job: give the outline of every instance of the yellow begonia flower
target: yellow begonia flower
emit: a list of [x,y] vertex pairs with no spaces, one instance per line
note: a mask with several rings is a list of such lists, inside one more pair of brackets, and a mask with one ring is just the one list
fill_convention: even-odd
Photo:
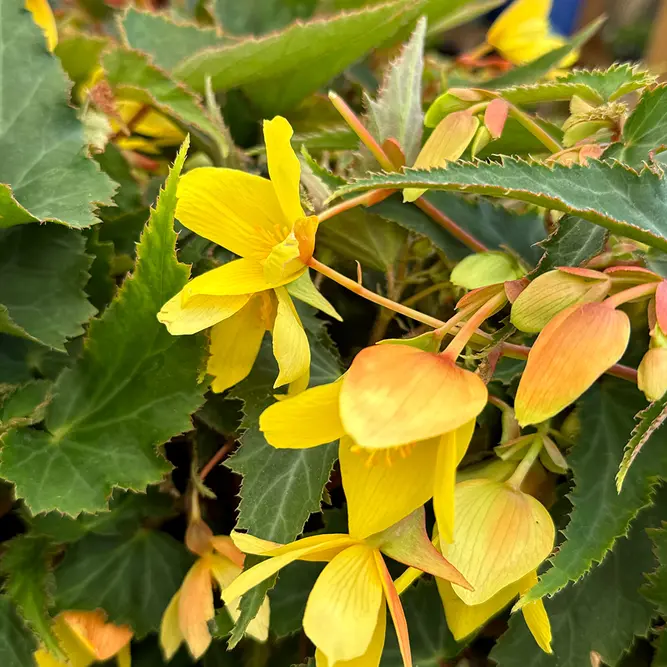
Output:
[[385,639],[386,603],[395,626],[404,666],[412,667],[407,625],[400,600],[381,554],[410,566],[465,587],[468,583],[435,549],[428,538],[424,525],[424,512],[421,508],[392,528],[365,540],[356,534],[329,534],[309,536],[287,545],[279,545],[244,534],[232,533],[233,542],[244,552],[269,557],[264,561],[242,573],[222,594],[224,601],[237,598],[295,560],[328,562],[310,593],[303,618],[303,630],[316,647],[316,662],[318,667],[378,667]]
[[213,326],[208,371],[214,378],[212,389],[222,391],[247,376],[257,355],[264,332],[270,329],[273,337],[273,349],[280,370],[275,387],[306,378],[310,364],[310,350],[305,332],[291,299],[290,291],[297,297],[335,314],[332,308],[310,283],[306,264],[312,255],[318,221],[316,216],[305,216],[299,199],[300,164],[290,144],[293,129],[283,117],[263,122],[270,180],[237,170],[218,168],[196,168],[179,180],[176,216],[183,225],[200,235],[226,248],[241,257],[191,280],[180,292],[164,305],[157,318],[175,335],[191,334]]
[[[489,29],[486,36],[487,43],[498,51],[504,58],[515,64],[523,64],[534,60],[551,51],[564,45],[566,41],[560,36],[552,32],[549,19],[552,4],[550,0],[515,0],[506,10],[502,12]],[[561,61],[560,66],[567,67],[577,60],[578,54],[574,51]]]
[[[131,136],[118,136],[116,143],[120,149],[138,151],[150,154],[159,154],[162,147],[169,146],[179,146],[185,138],[183,130],[161,113],[153,108],[148,108],[141,102],[121,98],[116,100],[116,109],[124,125],[131,124]],[[110,120],[112,131],[116,134],[122,130],[122,126],[118,119],[111,116]]]
[[487,388],[479,377],[442,356],[402,344],[387,344],[365,349],[354,360],[349,371],[337,382],[312,388],[292,398],[280,401],[266,409],[260,417],[260,427],[269,443],[278,448],[301,448],[312,447],[340,439],[339,452],[343,485],[347,497],[350,532],[362,538],[388,528],[433,497],[436,517],[444,540],[452,535],[455,473],[472,437],[476,417],[486,405]]
[[48,50],[53,52],[58,43],[58,35],[56,22],[48,0],[25,0],[25,8],[30,11],[36,24],[41,28],[45,36]]
[[104,613],[97,611],[65,611],[57,616],[53,625],[53,630],[66,660],[60,660],[44,648],[39,649],[33,654],[38,667],[86,667],[97,662],[104,662],[115,656],[119,667],[131,667],[130,642],[133,634],[129,626],[119,626],[105,621]]
[[[213,590],[214,583],[223,591],[242,573],[245,556],[227,536],[214,536],[206,525],[199,521],[197,543],[193,545],[189,530],[185,540],[189,548],[200,556],[187,573],[180,589],[175,593],[163,615],[160,630],[160,644],[166,660],[170,661],[184,641],[196,661],[206,652],[212,640],[207,623],[215,617]],[[268,636],[270,608],[269,601],[265,599],[257,615],[248,626],[246,634],[261,642],[265,642]],[[239,616],[238,598],[227,598],[226,608],[234,622]]]

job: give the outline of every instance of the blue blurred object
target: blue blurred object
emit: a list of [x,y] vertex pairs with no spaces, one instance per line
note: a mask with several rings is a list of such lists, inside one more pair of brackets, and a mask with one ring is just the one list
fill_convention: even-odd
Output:
[[[571,36],[574,31],[575,26],[582,0],[553,0],[552,8],[550,18],[554,31],[564,36]],[[491,12],[488,17],[492,22],[511,2],[507,2],[504,6]]]

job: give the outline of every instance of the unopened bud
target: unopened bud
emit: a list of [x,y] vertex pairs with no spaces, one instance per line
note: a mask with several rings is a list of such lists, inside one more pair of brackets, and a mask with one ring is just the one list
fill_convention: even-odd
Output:
[[481,101],[484,99],[481,93],[471,89],[458,89],[452,88],[437,98],[430,106],[425,115],[425,126],[435,128],[441,120],[453,112],[464,110],[473,104]]
[[659,401],[667,391],[667,348],[657,347],[648,350],[644,356],[638,368],[638,372],[637,383],[639,388],[650,402]]
[[471,254],[463,259],[454,269],[451,274],[450,279],[453,284],[469,289],[474,289],[504,282],[517,280],[525,275],[526,271],[515,258],[505,253],[496,251]]

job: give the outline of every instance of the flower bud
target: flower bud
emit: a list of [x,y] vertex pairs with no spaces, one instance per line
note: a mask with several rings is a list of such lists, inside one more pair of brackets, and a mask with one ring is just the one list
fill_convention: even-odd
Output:
[[496,251],[471,254],[463,259],[453,270],[450,277],[452,283],[469,290],[518,279],[525,275],[525,270],[515,258],[505,253]]
[[608,293],[612,280],[603,273],[585,269],[557,269],[540,275],[525,288],[512,305],[511,321],[518,329],[527,333],[538,333],[557,315],[568,307],[589,302],[601,301]]
[[461,89],[451,88],[446,92],[439,96],[430,106],[425,115],[424,123],[426,127],[432,128],[436,127],[441,120],[453,112],[464,110],[473,104],[484,100],[483,96],[480,92],[470,89]]
[[645,395],[648,401],[652,402],[660,400],[667,391],[667,348],[657,347],[648,350],[644,356],[638,368],[638,372],[637,383],[639,388]]

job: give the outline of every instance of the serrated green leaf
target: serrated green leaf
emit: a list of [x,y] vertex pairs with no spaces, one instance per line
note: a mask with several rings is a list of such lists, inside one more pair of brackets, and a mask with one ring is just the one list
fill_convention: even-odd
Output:
[[18,426],[29,425],[41,421],[44,417],[45,410],[52,397],[52,382],[42,379],[32,381],[18,388],[3,400],[0,406],[0,434]]
[[649,530],[648,532],[653,544],[654,553],[658,561],[658,566],[655,571],[647,575],[648,583],[642,587],[642,592],[645,597],[656,606],[659,613],[664,616],[667,615],[667,523],[663,522],[661,526]]
[[576,165],[569,166],[557,165],[548,166],[538,162],[528,162],[514,158],[507,158],[501,163],[451,163],[447,168],[428,171],[406,169],[405,173],[375,175],[354,182],[338,191],[337,195],[378,188],[409,188],[438,189],[510,198],[577,215],[622,236],[626,236],[662,250],[667,250],[667,184],[660,175],[646,168],[639,173],[620,164],[590,161],[588,166]]
[[430,43],[436,36],[443,32],[451,30],[460,26],[471,22],[479,17],[488,13],[504,4],[504,0],[467,0],[463,4],[459,3],[460,7],[451,7],[452,3],[440,3],[441,9],[447,9],[449,13],[438,15],[432,15],[428,28],[427,34]]
[[289,110],[309,94],[323,86],[370,50],[392,38],[402,27],[407,25],[419,15],[423,1],[396,0],[391,2],[321,20],[297,23],[282,31],[257,39],[246,39],[225,47],[203,50],[178,65],[174,73],[198,92],[204,92],[206,77],[210,76],[214,90],[226,90],[240,87],[261,113],[266,117]]
[[85,239],[80,233],[55,225],[30,225],[0,231],[0,331],[25,338],[64,352],[65,340],[81,335],[84,331],[83,324],[97,311],[87,300],[84,288],[89,278],[88,271],[92,259],[85,254]]
[[667,148],[667,85],[661,85],[649,91],[644,92],[639,102],[624,124],[620,142],[614,144],[605,151],[604,157],[617,159],[633,168],[639,168],[644,164],[650,162],[650,155],[652,151]]
[[603,250],[607,237],[607,230],[589,222],[573,216],[565,216],[559,221],[557,229],[545,240],[539,244],[544,249],[545,253],[540,261],[536,275],[543,273],[559,266],[568,266],[579,267]]
[[194,559],[181,543],[164,533],[143,529],[129,536],[112,536],[88,535],[69,547],[63,560],[55,571],[56,585],[55,603],[59,610],[73,609],[88,610],[103,609],[112,623],[130,625],[138,638],[158,629],[162,615],[172,597],[181,584],[184,576]]
[[423,16],[418,22],[414,32],[397,59],[390,63],[386,71],[383,85],[378,94],[376,100],[368,99],[369,128],[374,137],[381,143],[390,138],[396,140],[403,151],[407,164],[413,164],[420,149],[423,124],[422,97],[422,82],[424,45],[427,23]]
[[115,185],[86,155],[86,145],[82,126],[69,104],[69,84],[57,59],[46,50],[43,34],[21,2],[3,2],[0,11],[0,69],[4,74],[0,82],[0,96],[4,102],[0,123],[0,214],[0,228],[31,222],[49,220],[80,228],[99,222],[93,213],[96,203],[109,203]]
[[619,538],[626,534],[630,523],[640,510],[650,504],[659,476],[667,474],[667,432],[658,432],[646,446],[647,452],[629,471],[621,493],[616,490],[615,477],[624,446],[634,426],[634,416],[645,403],[639,391],[629,383],[616,379],[607,379],[593,388],[581,399],[578,408],[581,424],[581,432],[577,443],[568,454],[568,462],[574,478],[574,487],[569,496],[573,508],[569,523],[564,531],[565,540],[548,563],[552,566],[540,578],[539,582],[520,601],[520,605],[555,593],[571,582],[578,581],[589,569],[593,563],[601,561]]
[[655,645],[655,653],[650,667],[662,667],[667,664],[667,632],[664,628],[661,630]]
[[655,559],[651,551],[651,544],[646,532],[647,527],[656,525],[664,511],[664,505],[643,510],[633,523],[628,537],[618,541],[614,549],[601,564],[596,566],[577,585],[571,584],[552,599],[544,601],[553,632],[553,656],[541,651],[530,634],[519,612],[510,621],[510,628],[499,640],[490,656],[501,667],[591,667],[591,650],[599,653],[604,664],[615,667],[632,642],[635,635],[645,635],[650,626],[653,609],[638,591],[644,580],[644,573],[654,567]]
[[234,0],[214,0],[213,4],[215,16],[225,32],[235,35],[259,35],[282,28],[296,19],[308,19],[316,8],[317,0],[248,0],[241,2]]
[[45,646],[56,655],[62,654],[51,628],[52,620],[47,610],[51,606],[54,584],[54,578],[50,568],[54,550],[50,541],[44,537],[19,536],[6,543],[0,567],[0,571],[5,577],[3,588],[4,595],[14,604],[26,623]]
[[[530,265],[536,265],[541,253],[536,245],[546,234],[542,218],[535,212],[518,214],[480,199],[472,202],[454,194],[439,192],[431,192],[426,195],[427,200],[459,226],[491,249],[509,248],[515,252]],[[370,212],[376,212],[381,216],[395,222],[411,231],[424,235],[453,259],[461,259],[471,253],[470,249],[457,240],[452,235],[416,206],[403,203],[397,194],[370,208]]]
[[85,289],[92,303],[99,312],[103,311],[113,298],[117,287],[116,283],[112,276],[115,257],[114,243],[108,241],[104,242],[99,240],[100,227],[95,227],[88,232],[87,237],[86,250],[89,256],[94,257],[89,269],[90,277]]
[[[513,155],[528,158],[533,155],[545,154],[545,146],[516,119],[508,116],[502,134],[499,138],[492,141],[475,156],[479,159],[485,159],[491,156],[502,155]],[[534,121],[555,140],[561,143],[563,138],[563,130],[555,124],[535,116]]]
[[178,263],[175,256],[176,237],[173,227],[177,180],[185,157],[185,146],[177,159],[139,245],[137,265],[133,276],[125,280],[115,299],[100,319],[92,323],[83,353],[74,366],[61,374],[54,388],[56,396],[47,409],[44,430],[25,428],[12,431],[4,437],[0,475],[15,484],[17,493],[34,514],[55,509],[71,515],[104,510],[113,486],[142,491],[147,485],[159,482],[170,467],[155,448],[172,437],[191,428],[189,416],[203,401],[204,388],[197,380],[203,353],[199,336],[172,337],[157,320],[156,314],[164,303],[183,287],[188,277],[188,268]]
[[141,11],[133,7],[129,7],[121,20],[125,38],[129,46],[149,55],[156,66],[170,71],[178,64],[199,50],[212,47],[221,46],[230,42],[229,38],[225,37],[215,28],[207,28],[172,19],[167,14]]
[[0,663],[5,667],[31,667],[36,664],[32,654],[37,648],[37,644],[33,636],[22,622],[10,600],[4,596],[0,596]]

